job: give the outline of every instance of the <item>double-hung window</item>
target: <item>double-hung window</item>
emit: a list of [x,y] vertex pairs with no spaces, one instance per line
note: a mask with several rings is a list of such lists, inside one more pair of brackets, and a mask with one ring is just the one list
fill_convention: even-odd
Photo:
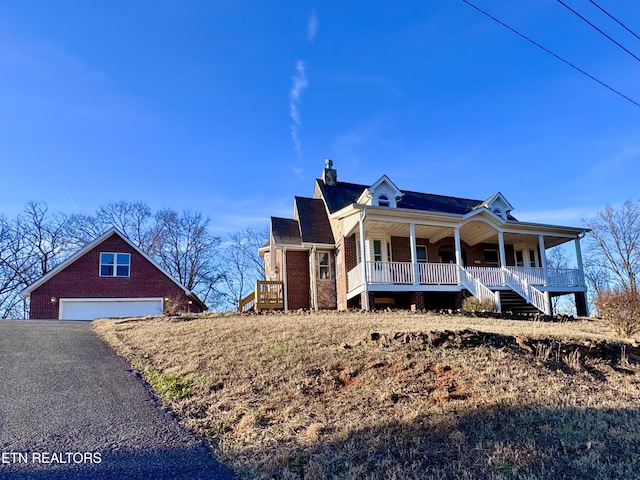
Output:
[[319,279],[324,280],[331,280],[333,277],[331,256],[330,252],[326,251],[317,251],[318,267],[318,275]]
[[130,253],[114,253],[104,252],[100,254],[100,276],[105,277],[129,277],[130,273]]

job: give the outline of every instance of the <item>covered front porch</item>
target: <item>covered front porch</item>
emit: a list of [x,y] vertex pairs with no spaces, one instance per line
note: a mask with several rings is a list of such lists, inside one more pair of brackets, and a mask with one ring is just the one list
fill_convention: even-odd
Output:
[[[457,224],[447,225],[440,220],[435,224],[428,220],[383,218],[361,214],[357,220],[352,219],[350,232],[354,239],[357,261],[347,272],[347,300],[362,294],[363,302],[368,303],[368,292],[459,292],[465,289],[478,298],[491,298],[500,307],[500,291],[512,291],[544,313],[551,314],[551,296],[572,293],[580,294],[586,292],[582,267],[579,230],[563,228],[525,224],[512,225],[479,216]],[[555,268],[547,264],[546,249],[571,241],[574,243],[578,268]],[[586,316],[586,305],[577,306],[578,312]],[[363,304],[363,308],[371,308],[368,304]]]

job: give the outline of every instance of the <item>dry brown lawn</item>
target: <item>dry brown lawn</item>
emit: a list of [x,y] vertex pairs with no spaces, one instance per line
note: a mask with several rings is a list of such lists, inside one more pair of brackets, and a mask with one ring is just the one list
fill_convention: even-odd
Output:
[[[219,314],[185,317],[179,321],[160,318],[96,321],[94,329],[132,363],[187,426],[208,437],[220,458],[235,470],[240,478],[289,479],[540,479],[583,478],[640,479],[640,368],[620,358],[617,362],[540,348],[531,351],[485,345],[463,348],[450,345],[438,347],[411,341],[404,333],[471,329],[503,335],[545,339],[616,341],[605,324],[596,320],[548,323],[402,313],[340,313],[249,315]],[[370,340],[374,331],[383,334],[380,341]]]

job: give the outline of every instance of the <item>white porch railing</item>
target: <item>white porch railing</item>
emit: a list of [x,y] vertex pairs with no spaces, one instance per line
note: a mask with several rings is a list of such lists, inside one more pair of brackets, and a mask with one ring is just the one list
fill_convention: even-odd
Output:
[[550,314],[551,311],[550,306],[543,292],[530,285],[525,279],[518,276],[513,272],[507,268],[502,269],[504,276],[505,284],[521,296],[527,301],[543,312]]
[[457,272],[457,265],[449,263],[418,263],[419,279],[419,283],[427,285],[457,285],[459,282]]
[[548,269],[548,286],[584,286],[584,281],[582,273],[580,269]]
[[[543,269],[538,267],[516,267],[510,266],[505,268],[483,267],[465,267],[464,271],[475,280],[487,287],[502,287],[507,286],[513,289],[513,285],[519,283],[527,286],[520,288],[526,291],[530,286],[545,285]],[[414,285],[414,270],[412,262],[377,262],[367,261],[367,280],[369,284]],[[422,285],[461,285],[468,288],[459,276],[459,268],[456,264],[434,263],[417,263],[418,283]],[[567,287],[582,286],[583,282],[580,270],[576,269],[547,269],[548,281],[547,286],[560,287]],[[349,292],[364,284],[361,263],[348,272],[348,282]],[[535,289],[540,295],[545,296],[539,290]],[[524,298],[538,295],[534,293]]]
[[348,287],[348,291],[351,291],[362,285],[363,285],[362,264],[359,263],[358,265],[349,271],[347,275]]
[[505,268],[515,275],[522,279],[526,280],[529,284],[534,285],[545,285],[544,274],[544,269],[540,267],[517,267],[509,266]]
[[367,272],[368,282],[374,284],[413,284],[413,264],[410,262],[377,262],[367,261]]
[[489,267],[464,267],[473,277],[481,282],[485,285],[495,287],[504,286],[504,279],[501,271],[499,268]]

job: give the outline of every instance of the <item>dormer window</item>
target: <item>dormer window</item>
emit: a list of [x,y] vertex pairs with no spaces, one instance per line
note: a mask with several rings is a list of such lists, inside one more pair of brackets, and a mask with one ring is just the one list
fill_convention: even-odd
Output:
[[378,206],[384,207],[388,207],[390,206],[390,202],[389,198],[385,195],[380,195],[378,198]]

